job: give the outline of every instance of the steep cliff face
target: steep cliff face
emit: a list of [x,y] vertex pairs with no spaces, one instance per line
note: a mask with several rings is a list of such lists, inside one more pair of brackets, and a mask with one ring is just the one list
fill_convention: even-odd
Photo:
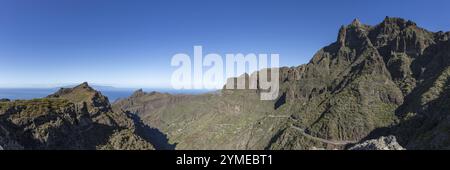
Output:
[[[106,97],[89,87],[87,82],[73,88],[65,88],[60,90],[54,94],[42,99],[25,100],[21,100],[0,102],[0,121],[1,133],[4,138],[14,142],[26,149],[151,149],[153,146],[134,133],[134,125],[131,119],[127,117],[124,113],[118,113],[113,111]],[[7,148],[10,149],[19,149],[17,148]]]
[[[343,149],[346,145],[355,143],[363,139],[387,133],[396,135],[400,143],[409,149],[428,148],[439,149],[449,147],[448,121],[449,57],[449,32],[431,32],[417,26],[414,22],[398,18],[387,18],[379,24],[374,26],[365,25],[356,19],[350,24],[340,28],[336,42],[319,50],[307,64],[289,68],[280,68],[280,95],[276,101],[257,101],[258,90],[221,90],[214,94],[181,97],[168,95],[162,96],[143,94],[118,102],[117,107],[135,112],[143,118],[145,122],[165,132],[172,141],[178,143],[177,148],[262,149],[308,149],[312,148]],[[210,132],[218,128],[220,132]],[[248,74],[240,77],[247,78]]]
[[[413,146],[414,140],[410,137],[421,133],[410,134],[405,131],[417,131],[412,127],[403,124],[402,128],[397,127],[397,122],[405,122],[406,115],[414,115],[418,112],[434,119],[413,117],[428,122],[429,128],[435,127],[434,123],[445,123],[438,134],[441,144],[437,147],[433,147],[424,143],[420,144],[423,148],[441,148],[448,144],[448,134],[444,129],[448,126],[447,111],[441,111],[444,106],[427,107],[435,99],[446,94],[449,62],[448,43],[449,32],[445,33],[441,32],[433,33],[419,27],[413,22],[398,18],[386,18],[383,22],[375,26],[362,25],[358,20],[347,26],[341,28],[336,42],[320,50],[307,65],[285,70],[288,74],[283,78],[288,85],[285,89],[289,105],[303,105],[296,112],[296,117],[304,118],[299,124],[305,125],[308,132],[322,138],[334,140],[360,140],[370,132],[381,127],[396,126],[388,130],[400,136],[401,143],[413,149],[421,147]],[[299,140],[288,140],[287,136],[297,136],[293,134],[283,134],[281,139],[273,144],[273,148],[283,148],[287,145],[291,148],[301,147],[306,144]],[[441,113],[425,113],[424,108],[439,109]],[[439,119],[432,115],[440,114]],[[412,124],[420,126],[417,122]]]
[[300,68],[302,70],[298,76],[300,78],[284,81],[289,86],[285,88],[288,106],[301,104],[297,109],[291,110],[295,116],[300,118],[299,123],[308,128],[311,133],[322,138],[338,140],[356,140],[362,138],[372,129],[392,123],[394,116],[392,113],[397,105],[403,102],[402,94],[393,81],[389,72],[384,63],[383,58],[372,44],[368,36],[371,27],[360,24],[356,19],[351,25],[342,27],[339,32],[338,41],[320,50],[313,58],[310,63]]

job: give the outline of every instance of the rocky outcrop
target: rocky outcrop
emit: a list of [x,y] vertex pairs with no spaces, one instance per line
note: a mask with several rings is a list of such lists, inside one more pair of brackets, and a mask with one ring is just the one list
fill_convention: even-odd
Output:
[[11,100],[4,98],[2,98],[1,100],[0,98],[0,102],[9,102]]
[[26,149],[154,149],[150,143],[134,133],[135,127],[133,121],[125,114],[121,112],[114,112],[106,97],[99,92],[91,88],[86,82],[73,88],[64,88],[46,98],[29,100],[17,100],[13,102],[0,102],[0,121],[1,129],[4,131],[3,136],[11,141],[15,141]]
[[368,140],[361,143],[355,145],[349,148],[349,150],[405,150],[397,141],[395,137],[391,135],[391,136],[384,137],[386,136],[382,136],[377,139]]

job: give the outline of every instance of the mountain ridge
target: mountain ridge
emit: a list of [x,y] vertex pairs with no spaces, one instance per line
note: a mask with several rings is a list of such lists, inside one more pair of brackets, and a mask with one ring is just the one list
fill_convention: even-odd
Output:
[[[195,142],[195,137],[213,142],[227,141],[226,147],[210,143],[203,143],[202,147],[221,149],[308,149],[313,148],[342,149],[346,148],[308,139],[289,125],[293,124],[302,128],[310,135],[327,140],[343,141],[347,140],[356,141],[379,137],[376,133],[381,129],[387,129],[389,135],[393,133],[398,137],[400,143],[410,149],[420,148],[413,145],[415,135],[402,131],[399,124],[404,124],[407,111],[419,112],[424,105],[418,105],[413,103],[427,103],[441,94],[446,94],[448,74],[444,71],[449,65],[448,41],[450,32],[431,32],[419,27],[414,22],[400,18],[386,17],[381,23],[373,26],[363,24],[357,19],[339,29],[337,38],[335,42],[319,50],[308,63],[295,67],[280,67],[280,95],[276,101],[266,103],[254,101],[252,96],[257,96],[258,90],[222,90],[214,97],[206,95],[190,97],[189,102],[179,98],[177,103],[169,103],[161,104],[157,107],[145,108],[148,103],[135,103],[131,100],[117,106],[125,110],[129,107],[133,108],[149,125],[153,125],[165,132],[182,149],[196,149],[201,148]],[[445,148],[448,144],[448,135],[444,137],[436,147],[432,147],[424,143],[419,144],[424,148]],[[219,132],[208,132],[215,128],[234,132],[228,136]],[[216,108],[235,114],[218,117]],[[443,121],[443,129],[449,125],[443,119],[435,118],[430,125]],[[237,95],[249,100],[238,103],[232,102]],[[180,107],[190,113],[181,114],[185,119],[179,119]],[[248,126],[238,125],[239,120],[246,119]],[[427,96],[420,94],[430,89],[436,89]],[[205,117],[214,117],[218,120],[212,122]],[[177,130],[188,131],[183,134],[176,133]],[[252,106],[255,110],[241,110]],[[222,98],[214,102],[209,98]],[[440,117],[448,115],[444,110]],[[237,78],[248,78],[248,74]],[[157,122],[171,122],[164,125]],[[238,141],[230,141],[226,138],[235,139]],[[431,88],[437,83],[438,88]],[[255,108],[266,108],[259,111]],[[144,94],[141,99],[148,98]],[[414,129],[408,126],[404,129]],[[245,113],[248,117],[240,116]],[[228,124],[224,128],[221,124]]]
[[[106,97],[91,87],[86,82],[72,88],[62,88],[55,93],[41,99],[12,101],[5,99],[0,100],[0,147],[4,149],[213,149],[273,149],[277,150],[306,149],[449,149],[450,145],[450,97],[450,32],[431,32],[418,26],[414,22],[400,18],[387,17],[375,26],[365,25],[355,18],[350,24],[341,26],[337,34],[336,41],[319,50],[308,63],[294,67],[279,67],[280,79],[280,92],[278,98],[272,101],[261,101],[259,97],[260,89],[247,89],[237,90],[223,89],[216,92],[196,95],[152,92],[148,93],[141,89],[134,92],[130,97],[118,100],[111,105]],[[259,75],[259,71],[234,78],[247,80],[253,74]]]
[[5,149],[112,149],[154,149],[151,144],[139,136],[135,134],[135,126],[132,120],[123,113],[119,112],[114,112],[106,97],[92,88],[86,82],[72,88],[62,88],[57,92],[41,99],[8,101],[0,102],[0,116],[1,128],[3,131],[0,135],[0,144]]

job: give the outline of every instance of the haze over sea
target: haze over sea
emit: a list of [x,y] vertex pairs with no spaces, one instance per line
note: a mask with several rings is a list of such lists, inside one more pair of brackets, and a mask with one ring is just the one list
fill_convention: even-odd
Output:
[[[45,97],[56,92],[60,88],[0,88],[0,99],[5,98],[13,100],[25,100]],[[97,88],[94,86],[93,88],[99,91],[104,95],[107,96],[110,102],[113,102],[120,98],[126,98],[130,96],[135,91],[139,88],[110,88],[112,87],[104,88]],[[164,93],[177,94],[197,94],[209,92],[210,90],[201,89],[199,90],[194,89],[190,90],[179,90],[168,88],[142,88],[146,92],[150,92],[155,91]]]

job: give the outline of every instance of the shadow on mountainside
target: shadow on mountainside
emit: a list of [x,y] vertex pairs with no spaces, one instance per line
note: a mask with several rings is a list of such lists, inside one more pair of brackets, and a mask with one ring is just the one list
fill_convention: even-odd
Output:
[[[392,126],[378,128],[374,130],[365,137],[361,141],[378,138],[378,137],[392,135],[396,136],[400,145],[407,149],[444,149],[448,148],[447,140],[449,136],[447,131],[445,129],[450,127],[450,116],[448,116],[448,110],[450,110],[450,104],[447,102],[450,101],[450,93],[449,89],[446,89],[434,99],[425,104],[419,105],[422,109],[417,109],[418,112],[406,119],[402,119],[399,123]],[[396,111],[397,116],[403,116],[407,114],[406,112],[413,112],[402,107],[403,105]],[[443,87],[450,87],[450,79],[449,78]],[[415,96],[421,96],[423,93]]]
[[277,100],[275,103],[274,108],[275,110],[282,106],[282,105],[286,103],[286,93],[283,93]]
[[128,111],[125,111],[126,115],[132,119],[136,126],[136,133],[145,140],[150,143],[154,146],[156,150],[175,150],[177,143],[173,144],[170,144],[166,134],[165,134],[158,129],[154,128],[151,127],[143,123],[143,122],[139,116],[135,114]]

